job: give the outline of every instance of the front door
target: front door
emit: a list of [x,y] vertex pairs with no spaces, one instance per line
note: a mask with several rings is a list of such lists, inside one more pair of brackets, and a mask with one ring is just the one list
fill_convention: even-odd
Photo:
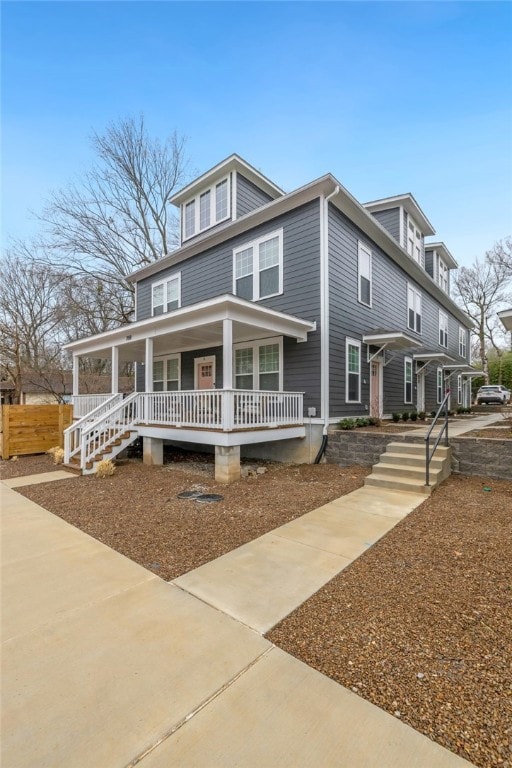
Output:
[[194,362],[195,364],[195,389],[203,390],[215,388],[215,356],[196,358]]
[[382,364],[377,361],[372,361],[370,364],[370,416],[380,418],[382,415]]

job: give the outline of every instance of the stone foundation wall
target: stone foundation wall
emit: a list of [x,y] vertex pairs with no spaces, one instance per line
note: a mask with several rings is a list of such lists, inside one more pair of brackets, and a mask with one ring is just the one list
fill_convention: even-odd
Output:
[[512,439],[489,438],[455,437],[450,439],[452,450],[452,457],[453,471],[467,475],[488,476],[500,479],[512,480]]

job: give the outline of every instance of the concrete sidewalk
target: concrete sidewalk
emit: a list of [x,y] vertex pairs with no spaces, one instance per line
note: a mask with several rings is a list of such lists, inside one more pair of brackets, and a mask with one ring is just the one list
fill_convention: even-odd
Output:
[[[169,584],[2,484],[2,670],[3,684],[2,765],[21,767],[111,768],[139,764],[144,768],[287,768],[459,768],[470,765],[376,707],[278,649],[246,624],[271,625],[356,556],[406,512],[381,499],[380,511],[371,499],[356,492],[297,520],[228,556]],[[209,579],[217,586],[208,595],[211,606],[184,589],[211,590]],[[232,583],[245,579],[247,585],[232,592]],[[245,596],[244,613],[239,607],[245,587],[253,591]],[[214,606],[217,602],[234,616],[240,613],[241,622]],[[243,577],[243,559],[253,564]]]

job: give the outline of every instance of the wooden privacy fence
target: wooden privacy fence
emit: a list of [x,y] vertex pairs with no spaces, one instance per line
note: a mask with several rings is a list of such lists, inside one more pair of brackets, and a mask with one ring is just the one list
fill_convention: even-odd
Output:
[[73,415],[72,405],[2,405],[2,458],[7,459],[13,456],[42,453],[55,446],[63,447],[63,431],[72,423]]

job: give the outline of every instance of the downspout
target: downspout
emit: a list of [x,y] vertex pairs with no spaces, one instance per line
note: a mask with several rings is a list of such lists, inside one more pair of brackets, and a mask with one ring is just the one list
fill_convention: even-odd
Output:
[[341,190],[337,184],[333,191],[327,197],[321,196],[320,201],[320,272],[321,320],[321,398],[323,422],[323,435],[322,444],[315,460],[315,465],[319,462],[326,448],[330,409],[329,398],[329,305],[329,264],[328,241],[328,202]]

